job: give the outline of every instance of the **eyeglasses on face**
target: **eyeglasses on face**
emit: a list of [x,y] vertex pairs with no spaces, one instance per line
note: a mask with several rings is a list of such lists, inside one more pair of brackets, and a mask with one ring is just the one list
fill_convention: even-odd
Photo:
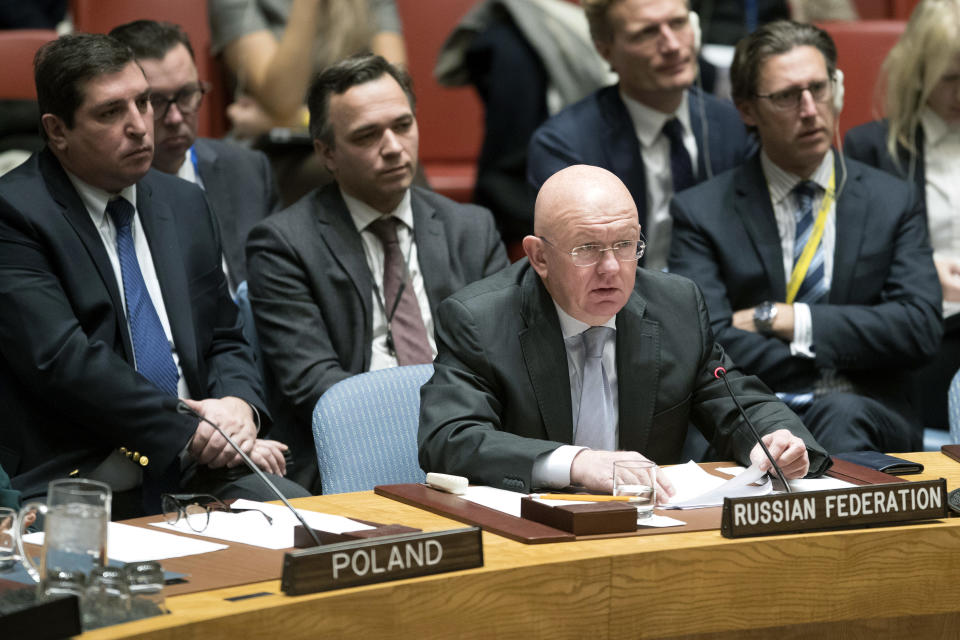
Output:
[[564,251],[542,236],[538,236],[542,241],[551,247],[570,256],[574,265],[578,267],[589,267],[595,265],[601,261],[604,252],[610,251],[620,261],[624,262],[637,261],[643,256],[646,245],[644,239],[618,241],[608,248],[598,244],[586,244],[575,247],[569,251]]
[[210,89],[210,85],[206,83],[190,84],[183,87],[172,96],[159,93],[151,93],[150,98],[154,113],[154,119],[159,121],[164,119],[172,104],[176,104],[179,111],[185,115],[190,114],[198,109],[204,96]]
[[832,84],[828,81],[815,81],[804,87],[794,87],[768,94],[756,94],[756,98],[761,98],[769,100],[774,107],[781,110],[787,110],[799,108],[802,103],[803,93],[809,91],[813,100],[818,103],[823,103],[830,99],[832,95]]
[[162,494],[161,499],[164,521],[169,524],[174,525],[182,518],[186,520],[187,524],[194,532],[201,533],[208,527],[211,511],[221,511],[229,513],[239,513],[254,511],[260,513],[272,526],[272,518],[263,511],[253,508],[232,508],[213,495],[205,494]]

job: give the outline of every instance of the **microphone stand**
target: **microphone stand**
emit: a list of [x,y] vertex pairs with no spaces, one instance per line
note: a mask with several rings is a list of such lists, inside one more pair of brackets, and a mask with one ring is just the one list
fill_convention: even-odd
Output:
[[178,413],[196,418],[212,426],[219,434],[223,436],[233,449],[241,456],[247,467],[257,474],[260,478],[294,515],[307,531],[317,546],[322,546],[322,542],[314,531],[305,521],[301,515],[289,502],[277,488],[230,436],[217,425],[190,407],[184,401],[177,401],[177,409]]

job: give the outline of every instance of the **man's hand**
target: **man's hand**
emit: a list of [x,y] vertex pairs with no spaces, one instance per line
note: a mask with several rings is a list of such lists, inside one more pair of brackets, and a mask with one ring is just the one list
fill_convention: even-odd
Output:
[[[571,484],[583,486],[587,490],[613,493],[613,462],[618,461],[648,461],[648,459],[637,452],[629,451],[599,451],[584,449],[576,455],[571,466]],[[675,492],[673,485],[663,474],[657,473],[657,504],[664,504]]]
[[[788,479],[800,478],[806,475],[809,469],[809,460],[806,447],[802,439],[793,435],[788,429],[781,429],[763,436],[762,440],[767,447],[771,455]],[[759,464],[759,468],[764,471],[769,471],[773,469],[758,442],[751,451],[750,456],[751,463]]]
[[263,439],[257,439],[250,454],[252,461],[263,471],[281,476],[285,476],[286,472],[284,453],[288,450],[288,446],[278,441]]
[[[228,396],[223,398],[198,401],[187,399],[183,400],[187,405],[212,422],[216,424],[236,442],[245,453],[250,454],[253,448],[257,432],[251,407],[244,401],[235,397]],[[243,460],[217,431],[205,422],[201,421],[188,447],[188,453],[200,464],[204,464],[212,468],[237,466]]]
[[[774,336],[787,342],[792,342],[794,338],[794,314],[793,305],[779,302],[775,304],[777,311],[772,327]],[[742,330],[756,333],[757,329],[754,320],[754,307],[735,311],[732,317],[732,327]]]
[[943,300],[951,302],[956,302],[960,301],[960,265],[957,261],[946,259],[936,259],[935,264],[943,293]]

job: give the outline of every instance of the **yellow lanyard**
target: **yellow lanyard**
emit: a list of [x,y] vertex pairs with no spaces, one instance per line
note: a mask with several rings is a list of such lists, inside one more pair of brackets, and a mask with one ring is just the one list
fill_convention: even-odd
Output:
[[832,171],[827,188],[818,213],[813,230],[800,257],[795,264],[787,288],[786,304],[792,304],[807,273],[817,248],[820,244],[825,226],[828,213],[833,203],[835,184],[835,171]]

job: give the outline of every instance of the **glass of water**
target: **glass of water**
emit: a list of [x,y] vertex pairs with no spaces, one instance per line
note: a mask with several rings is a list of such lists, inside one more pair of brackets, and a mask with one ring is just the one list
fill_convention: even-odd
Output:
[[618,496],[630,496],[630,504],[637,508],[638,518],[645,518],[651,516],[656,502],[656,483],[657,465],[650,461],[615,461],[613,465],[613,495]]

